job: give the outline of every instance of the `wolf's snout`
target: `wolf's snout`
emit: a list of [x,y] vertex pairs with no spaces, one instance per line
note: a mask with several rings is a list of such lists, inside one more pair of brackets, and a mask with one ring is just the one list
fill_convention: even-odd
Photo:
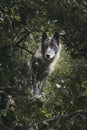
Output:
[[48,54],[46,54],[46,58],[50,59],[50,55]]

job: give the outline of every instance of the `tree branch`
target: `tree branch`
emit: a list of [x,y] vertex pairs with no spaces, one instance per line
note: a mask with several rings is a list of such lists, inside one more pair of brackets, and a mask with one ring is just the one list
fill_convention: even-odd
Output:
[[[19,33],[18,34],[14,41],[13,41],[12,45],[14,46],[18,44],[24,40],[25,40],[28,35],[33,32],[44,32],[42,30],[34,29],[28,29],[28,27],[26,27],[26,32],[22,32],[22,31]],[[19,35],[22,34],[25,33],[22,37],[18,39]]]
[[[78,110],[78,111],[73,112],[69,114],[66,114],[61,116],[54,116],[50,118],[39,122],[39,124],[44,123],[44,122],[50,123],[51,121],[57,121],[57,123],[59,123],[62,122],[63,120],[65,120],[65,119],[71,119],[72,120],[72,119],[75,119],[78,118],[78,116],[85,115],[87,116],[87,111],[84,110]],[[82,121],[84,121],[83,119]],[[85,121],[86,122],[86,121]],[[87,124],[87,123],[86,124]]]
[[28,32],[24,34],[20,39],[16,40],[12,43],[12,46],[15,46],[21,42],[26,39],[26,37],[31,33],[29,32]]
[[26,48],[22,46],[18,45],[14,46],[25,50],[32,55],[34,55],[34,53]]

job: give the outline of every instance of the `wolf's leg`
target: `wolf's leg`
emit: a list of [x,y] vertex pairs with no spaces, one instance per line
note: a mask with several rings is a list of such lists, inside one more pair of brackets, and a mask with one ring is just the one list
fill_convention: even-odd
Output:
[[36,83],[36,76],[34,75],[32,75],[32,92],[35,96],[36,90],[36,86],[37,88]]
[[37,80],[36,85],[34,90],[34,94],[35,96],[39,96],[39,90],[38,86],[38,82]]
[[45,80],[47,79],[43,79],[40,83],[39,88],[39,94],[41,94],[43,90],[44,84],[45,86]]
[[43,77],[41,81],[40,80],[39,90],[40,95],[41,94],[43,90],[43,88],[45,84],[48,74],[48,71],[45,71],[43,75]]
[[38,89],[39,84],[37,78],[36,80],[36,76],[33,76],[32,80],[33,78],[32,82],[33,88],[33,94],[36,96],[40,95],[39,94],[39,87]]

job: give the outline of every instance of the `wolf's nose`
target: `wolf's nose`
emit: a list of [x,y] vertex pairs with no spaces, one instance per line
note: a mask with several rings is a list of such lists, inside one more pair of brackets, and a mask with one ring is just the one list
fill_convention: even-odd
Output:
[[48,54],[46,54],[46,58],[48,58],[49,60],[50,56],[49,54]]

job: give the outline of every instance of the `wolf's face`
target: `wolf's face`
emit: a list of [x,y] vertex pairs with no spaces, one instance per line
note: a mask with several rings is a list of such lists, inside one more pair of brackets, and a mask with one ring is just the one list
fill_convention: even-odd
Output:
[[45,60],[50,61],[53,59],[54,59],[54,56],[55,58],[57,51],[58,53],[59,45],[59,38],[57,33],[56,32],[52,38],[48,38],[46,33],[43,34],[42,44],[42,48],[43,58],[44,56]]

